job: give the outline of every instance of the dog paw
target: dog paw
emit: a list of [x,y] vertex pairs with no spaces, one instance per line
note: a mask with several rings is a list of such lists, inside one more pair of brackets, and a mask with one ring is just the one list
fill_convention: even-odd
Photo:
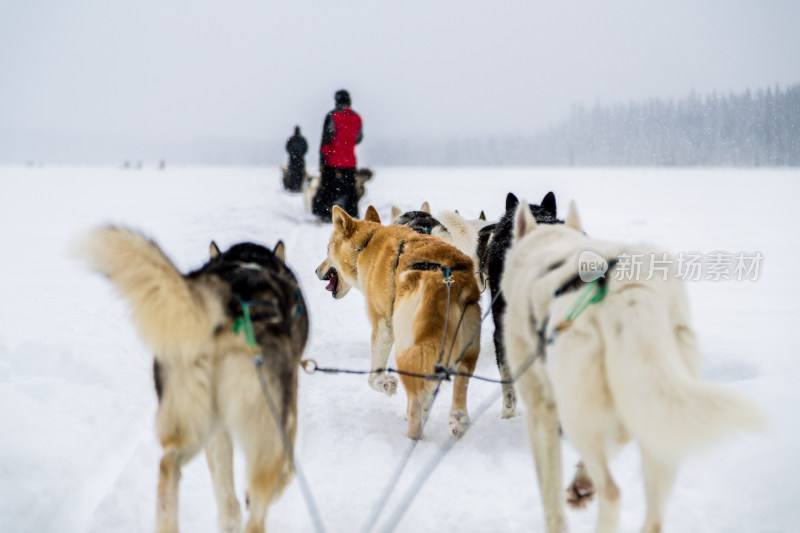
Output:
[[377,377],[370,382],[373,389],[392,397],[397,391],[398,381],[396,377],[384,374]]
[[469,425],[469,417],[465,411],[457,411],[451,414],[449,425],[450,431],[454,438],[458,440],[464,435]]
[[220,532],[229,533],[238,533],[241,529],[241,515],[235,515],[237,516],[220,517],[218,522],[219,530]]
[[507,419],[514,418],[516,415],[516,409],[514,405],[510,407],[506,405],[504,405],[501,412],[501,418],[503,419]]
[[516,416],[516,398],[512,390],[511,392],[505,394],[501,414],[501,418],[505,419],[512,418]]
[[[218,525],[219,532],[230,533],[235,533],[241,531],[241,511],[239,503],[233,494],[230,494],[228,498],[219,506]],[[245,496],[246,505],[249,506],[249,495],[247,492]]]
[[413,428],[409,427],[406,433],[407,437],[413,440],[420,440],[423,438],[423,434],[421,428]]
[[567,489],[567,504],[574,509],[581,509],[586,507],[593,499],[595,492],[595,488],[591,479],[588,475],[582,474],[579,466],[579,471],[576,475],[573,481]]

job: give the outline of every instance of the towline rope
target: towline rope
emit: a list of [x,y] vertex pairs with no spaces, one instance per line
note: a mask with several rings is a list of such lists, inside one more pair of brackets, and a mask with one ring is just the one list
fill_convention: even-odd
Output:
[[[545,351],[544,327],[539,331],[540,341],[538,351],[530,355],[510,380],[498,380],[469,374],[454,370],[463,358],[479,332],[493,305],[502,291],[497,292],[469,341],[455,362],[449,364],[455,342],[451,345],[446,366],[442,365],[449,312],[451,276],[449,267],[442,267],[447,287],[447,313],[440,354],[433,374],[422,374],[403,371],[388,367],[365,371],[358,370],[320,367],[313,358],[302,360],[300,364],[304,371],[310,375],[315,373],[364,375],[378,373],[391,373],[438,382],[424,415],[421,426],[421,434],[429,419],[430,413],[443,381],[450,381],[450,377],[462,377],[500,384],[514,384]],[[242,316],[237,318],[232,328],[235,333],[242,332],[254,357],[253,361],[256,368],[262,392],[268,404],[278,428],[289,459],[294,468],[315,529],[318,533],[325,532],[319,512],[304,475],[294,456],[294,450],[285,428],[281,422],[279,412],[268,390],[266,379],[263,374],[264,359],[258,349],[249,307],[267,302],[246,302],[239,299],[242,309]],[[442,445],[437,453],[423,468],[388,521],[384,531],[392,533],[427,480],[458,441],[455,437]],[[394,490],[420,439],[413,439],[361,531],[365,533],[372,532],[386,503]],[[590,306],[603,300],[606,294],[606,283],[595,281],[589,282],[561,323],[558,328],[566,327]],[[480,406],[461,436],[465,435],[474,424],[502,395],[502,391],[492,396]],[[464,314],[463,310],[456,331],[460,328]]]

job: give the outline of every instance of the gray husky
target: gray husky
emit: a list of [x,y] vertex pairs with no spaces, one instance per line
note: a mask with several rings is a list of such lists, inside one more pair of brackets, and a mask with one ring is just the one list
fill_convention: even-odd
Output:
[[[238,441],[247,459],[250,516],[245,528],[248,533],[263,532],[267,508],[293,478],[292,450],[297,424],[297,371],[308,334],[308,319],[305,303],[294,275],[284,263],[284,246],[280,241],[273,251],[252,243],[237,244],[223,254],[212,242],[210,261],[194,272],[182,275],[158,246],[141,234],[112,226],[95,230],[83,244],[82,251],[94,269],[108,277],[131,303],[134,322],[143,341],[155,353],[154,374],[158,398],[157,433],[164,452],[159,465],[157,532],[178,531],[177,500],[181,467],[205,448],[218,504],[220,530],[240,531],[241,510],[234,493],[232,436]],[[254,354],[263,355],[263,364],[257,367],[254,363]],[[243,335],[235,325],[251,334]]]

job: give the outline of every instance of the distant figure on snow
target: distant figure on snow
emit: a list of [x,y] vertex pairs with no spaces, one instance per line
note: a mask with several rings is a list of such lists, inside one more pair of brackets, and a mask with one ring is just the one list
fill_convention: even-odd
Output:
[[302,135],[299,126],[295,126],[294,135],[287,140],[286,149],[289,155],[289,160],[288,167],[284,173],[284,187],[288,190],[294,192],[301,192],[305,175],[305,162],[304,157],[308,149],[308,144],[306,140]]
[[327,114],[324,121],[320,152],[320,163],[321,181],[320,188],[313,200],[312,212],[326,222],[331,222],[332,205],[339,205],[351,216],[358,217],[358,197],[355,182],[356,164],[355,147],[363,138],[361,117],[351,109],[351,97],[345,89],[335,93],[335,109]]

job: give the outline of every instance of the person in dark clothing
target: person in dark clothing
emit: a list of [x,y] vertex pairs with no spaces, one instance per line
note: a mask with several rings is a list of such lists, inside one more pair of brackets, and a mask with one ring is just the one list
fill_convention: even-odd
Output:
[[301,134],[299,125],[295,127],[294,135],[287,140],[286,149],[289,155],[289,162],[287,171],[284,175],[284,187],[288,190],[294,192],[301,192],[305,175],[305,162],[304,157],[308,149],[308,144],[305,138]]
[[352,217],[358,217],[358,197],[355,182],[356,161],[355,150],[356,144],[360,143],[363,137],[361,117],[351,109],[351,101],[349,93],[345,89],[335,93],[335,109],[328,113],[325,118],[320,149],[320,161],[321,181],[319,190],[313,200],[312,213],[330,223],[332,206],[339,205]]

